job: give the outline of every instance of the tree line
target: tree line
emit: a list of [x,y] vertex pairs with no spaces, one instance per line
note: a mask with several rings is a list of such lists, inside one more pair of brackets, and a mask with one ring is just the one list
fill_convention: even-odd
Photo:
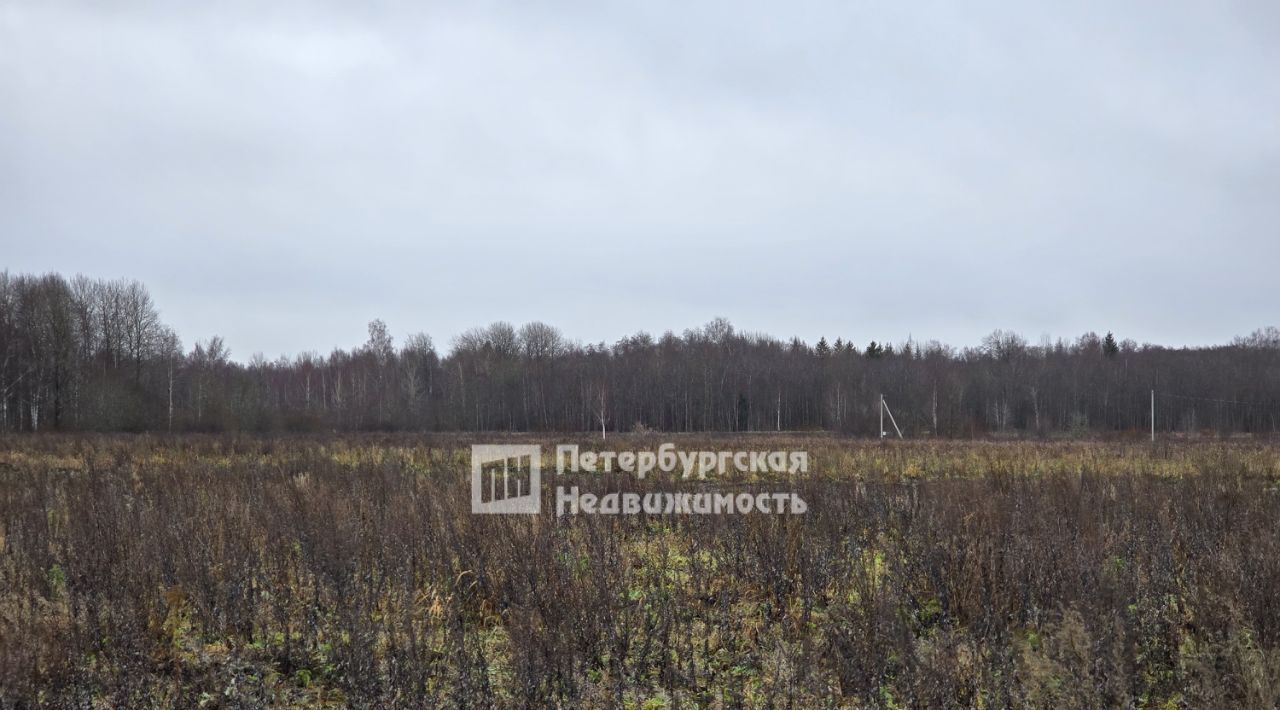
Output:
[[163,323],[148,290],[138,281],[0,273],[0,431],[318,431],[401,430],[444,431],[765,431],[818,430],[877,435],[882,393],[906,436],[964,437],[1001,433],[1037,434],[1144,431],[1149,427],[1150,391],[1156,390],[1158,432],[1272,433],[1280,429],[1280,331],[1271,326],[1217,347],[1171,348],[1092,334],[1033,345],[1016,333],[995,330],[977,347],[955,348],[937,342],[869,342],[863,346],[844,336],[810,343],[739,331],[722,318],[677,335],[637,333],[613,343],[580,344],[544,322],[515,327],[503,321],[464,332],[442,354],[424,332],[396,341],[382,320],[370,322],[367,342],[347,350],[235,362],[223,339],[213,336],[185,348],[177,334]]

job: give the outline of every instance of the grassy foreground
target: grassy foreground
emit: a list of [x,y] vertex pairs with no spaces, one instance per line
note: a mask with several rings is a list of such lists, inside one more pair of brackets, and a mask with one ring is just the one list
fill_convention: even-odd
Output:
[[[809,505],[805,515],[555,515],[552,493],[539,517],[471,515],[468,445],[495,437],[364,436],[268,439],[221,437],[0,437],[0,706],[125,707],[302,705],[307,706],[868,707],[1277,706],[1280,692],[1280,445],[1257,442],[878,443],[822,436],[634,437],[609,437],[610,450],[654,450],[666,440],[685,450],[807,450],[812,464],[805,475],[729,476],[698,483],[669,476],[551,476],[549,482],[635,492],[713,490],[795,490]],[[502,441],[545,444],[548,451],[564,438],[499,437]]]

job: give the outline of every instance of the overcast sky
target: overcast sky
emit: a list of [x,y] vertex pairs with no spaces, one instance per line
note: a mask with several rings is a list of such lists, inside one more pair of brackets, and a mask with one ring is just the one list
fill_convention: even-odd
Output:
[[692,327],[724,315],[740,329],[808,339],[935,339],[966,346],[995,328],[1016,329],[1033,341],[1094,330],[1169,345],[1219,342],[1280,321],[1280,9],[1276,2],[745,2],[65,3],[48,0],[0,0],[0,269],[141,279],[185,342],[221,333],[238,359],[359,344],[369,319],[382,317],[398,338],[421,329],[445,348],[459,331],[496,320],[549,322],[584,343]]

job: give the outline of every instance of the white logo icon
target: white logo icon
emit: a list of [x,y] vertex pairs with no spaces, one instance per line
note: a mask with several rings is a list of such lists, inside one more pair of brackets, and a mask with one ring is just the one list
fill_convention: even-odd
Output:
[[472,512],[480,514],[539,514],[541,505],[541,447],[537,445],[473,445],[471,457],[471,490]]

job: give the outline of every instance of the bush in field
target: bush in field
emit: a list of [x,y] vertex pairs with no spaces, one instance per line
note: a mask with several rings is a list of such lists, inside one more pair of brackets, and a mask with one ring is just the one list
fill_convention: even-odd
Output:
[[[625,704],[964,706],[1237,705],[1274,708],[1280,692],[1280,504],[1268,448],[1219,445],[1158,451],[1118,444],[880,446],[825,440],[812,445],[815,472],[807,477],[735,484],[797,491],[810,505],[804,516],[475,516],[470,513],[465,440],[384,437],[269,439],[11,438],[0,453],[0,704],[148,706],[285,703],[378,706],[615,706]],[[670,490],[672,480],[610,478],[619,490]],[[601,486],[601,479],[559,477],[557,483]],[[742,445],[708,440],[687,445],[715,450]],[[785,448],[784,440],[766,439],[756,448]]]

